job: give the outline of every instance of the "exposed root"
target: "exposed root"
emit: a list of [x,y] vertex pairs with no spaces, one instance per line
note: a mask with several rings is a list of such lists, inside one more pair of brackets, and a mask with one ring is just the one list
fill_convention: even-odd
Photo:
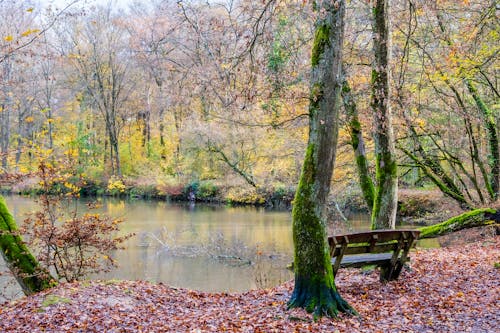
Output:
[[288,304],[288,308],[303,308],[310,313],[314,313],[314,317],[315,319],[322,316],[337,317],[340,312],[346,313],[352,315],[358,315],[355,309],[350,306],[339,294],[335,287],[330,287],[323,281],[312,281],[315,279],[296,278],[296,284],[291,298]]

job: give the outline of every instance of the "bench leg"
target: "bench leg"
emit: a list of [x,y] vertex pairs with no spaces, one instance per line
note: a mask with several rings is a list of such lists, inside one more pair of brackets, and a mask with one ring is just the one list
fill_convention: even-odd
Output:
[[380,282],[384,283],[390,281],[389,275],[390,271],[390,265],[382,265],[384,266],[380,266]]
[[390,264],[386,265],[380,266],[380,281],[382,282],[386,282],[398,279],[403,267],[403,263],[402,265],[398,260],[393,268]]

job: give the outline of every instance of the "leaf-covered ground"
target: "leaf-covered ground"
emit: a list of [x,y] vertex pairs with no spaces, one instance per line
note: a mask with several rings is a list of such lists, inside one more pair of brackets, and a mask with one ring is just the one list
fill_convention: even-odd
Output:
[[361,317],[341,316],[337,319],[324,318],[315,323],[310,315],[301,310],[288,311],[285,307],[293,286],[293,281],[273,289],[254,291],[240,294],[206,293],[173,288],[144,282],[118,281],[99,282],[89,281],[61,285],[54,289],[10,303],[3,304],[0,309],[0,332],[225,332],[462,332],[500,332],[500,236],[471,244],[439,249],[419,250],[412,254],[412,268],[404,272],[398,281],[382,284],[378,280],[378,272],[364,273],[359,270],[341,270],[336,282],[341,293],[360,313]]

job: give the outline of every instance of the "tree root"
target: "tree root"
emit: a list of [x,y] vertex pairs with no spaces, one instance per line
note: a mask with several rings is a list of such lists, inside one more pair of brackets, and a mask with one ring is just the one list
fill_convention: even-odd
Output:
[[314,313],[314,319],[323,316],[328,316],[333,318],[337,317],[340,312],[346,313],[352,315],[358,315],[355,309],[350,306],[339,294],[335,287],[329,287],[325,281],[317,281],[317,279],[296,278],[296,284],[291,298],[288,304],[288,308],[303,308],[310,313]]

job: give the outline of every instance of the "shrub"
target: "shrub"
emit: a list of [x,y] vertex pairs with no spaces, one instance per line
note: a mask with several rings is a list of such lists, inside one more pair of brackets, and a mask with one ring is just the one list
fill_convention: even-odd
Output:
[[124,193],[126,189],[125,185],[121,179],[115,176],[112,176],[108,181],[107,189],[108,193],[114,196],[120,195],[120,194]]
[[[116,264],[110,255],[113,251],[119,248],[121,243],[132,236],[131,234],[120,237],[116,236],[121,221],[95,213],[78,214],[76,208],[72,211],[67,208],[74,207],[74,200],[79,196],[80,187],[68,181],[72,174],[70,169],[67,173],[60,171],[65,165],[55,166],[41,162],[37,174],[40,180],[41,194],[37,200],[40,206],[40,210],[32,214],[24,221],[23,232],[27,237],[30,247],[37,250],[37,258],[45,268],[54,271],[59,280],[74,281],[91,274],[107,271]],[[94,204],[88,204],[90,210],[98,207]]]
[[216,185],[209,181],[205,181],[200,183],[198,190],[196,195],[197,199],[204,201],[216,198],[218,194],[218,189]]
[[249,189],[247,188],[237,187],[230,188],[226,194],[225,198],[228,204],[244,204],[261,205],[265,205],[266,201],[265,197],[261,194],[257,192],[258,191],[254,188]]

